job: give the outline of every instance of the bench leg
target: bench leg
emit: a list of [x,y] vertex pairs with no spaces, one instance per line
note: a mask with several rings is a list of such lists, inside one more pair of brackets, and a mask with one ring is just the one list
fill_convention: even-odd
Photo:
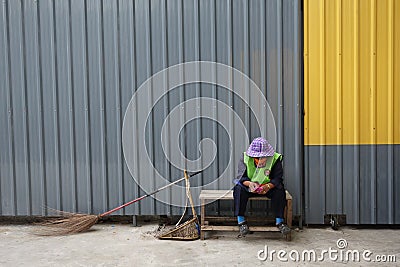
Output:
[[[285,214],[286,216],[286,222],[289,228],[292,228],[292,200],[290,199],[288,200],[287,201],[287,205]],[[287,241],[291,241],[291,231],[287,236],[286,234],[286,239]]]
[[205,202],[202,198],[201,203],[201,218],[200,233],[200,238],[201,240],[205,240],[205,232],[201,230],[201,229],[204,225],[205,219]]

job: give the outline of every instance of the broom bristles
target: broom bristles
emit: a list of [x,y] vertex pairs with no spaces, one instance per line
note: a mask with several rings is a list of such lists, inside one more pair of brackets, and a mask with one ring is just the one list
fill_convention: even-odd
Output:
[[97,223],[99,216],[95,215],[84,214],[78,213],[73,213],[55,210],[61,217],[47,219],[43,222],[38,224],[42,227],[36,231],[37,235],[49,236],[66,235],[79,233],[84,232],[90,229],[93,225]]

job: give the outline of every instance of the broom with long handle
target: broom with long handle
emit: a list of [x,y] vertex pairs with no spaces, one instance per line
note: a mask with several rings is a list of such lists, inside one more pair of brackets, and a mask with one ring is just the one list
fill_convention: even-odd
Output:
[[76,213],[72,213],[61,211],[57,211],[63,218],[50,219],[40,225],[45,226],[47,227],[41,230],[36,234],[43,235],[64,235],[78,233],[86,231],[92,227],[99,219],[123,208],[141,200],[145,198],[155,194],[160,191],[180,182],[188,178],[188,177],[192,177],[202,172],[203,171],[199,171],[185,177],[181,178],[176,181],[166,185],[152,192],[138,198],[130,201],[109,211],[103,213],[99,215],[95,215]]

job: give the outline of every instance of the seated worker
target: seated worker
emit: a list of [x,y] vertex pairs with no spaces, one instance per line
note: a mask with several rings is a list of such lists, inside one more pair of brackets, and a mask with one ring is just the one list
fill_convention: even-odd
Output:
[[235,185],[233,194],[234,200],[235,215],[238,221],[240,235],[244,236],[250,232],[244,216],[249,197],[261,196],[265,196],[271,199],[271,203],[276,219],[276,224],[281,233],[285,235],[292,231],[284,222],[284,211],[286,204],[286,195],[283,180],[283,176],[282,155],[275,152],[274,148],[263,137],[258,137],[253,140],[247,150],[241,157],[238,164],[238,175],[234,181]]

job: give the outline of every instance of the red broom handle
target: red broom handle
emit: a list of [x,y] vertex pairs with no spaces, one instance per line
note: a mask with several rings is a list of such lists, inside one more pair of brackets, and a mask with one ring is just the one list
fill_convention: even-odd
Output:
[[[124,204],[104,213],[99,215],[99,217],[103,217],[121,209],[132,204],[145,198],[154,194],[179,182],[187,178],[184,177],[174,182],[164,186],[160,188],[155,191],[140,197]],[[202,172],[203,171],[198,171],[188,176],[190,177],[194,176]]]

